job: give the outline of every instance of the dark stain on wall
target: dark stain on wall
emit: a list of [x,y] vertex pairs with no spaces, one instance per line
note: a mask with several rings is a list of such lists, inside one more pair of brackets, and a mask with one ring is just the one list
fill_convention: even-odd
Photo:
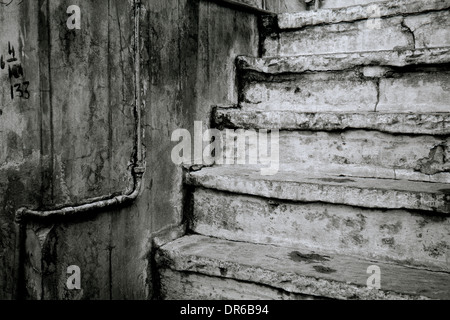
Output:
[[311,263],[318,262],[329,261],[330,257],[329,256],[321,255],[313,253],[307,254],[300,253],[299,251],[292,251],[289,255],[289,256],[292,261],[299,262]]

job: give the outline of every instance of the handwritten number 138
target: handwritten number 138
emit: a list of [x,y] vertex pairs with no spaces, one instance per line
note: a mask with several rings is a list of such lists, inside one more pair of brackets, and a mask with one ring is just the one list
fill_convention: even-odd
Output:
[[[30,94],[28,90],[29,82],[30,81],[26,81],[21,84],[19,84],[11,85],[11,99],[15,99],[14,98],[15,95],[19,97],[24,99],[28,99],[30,98]],[[14,91],[15,88],[15,92]]]

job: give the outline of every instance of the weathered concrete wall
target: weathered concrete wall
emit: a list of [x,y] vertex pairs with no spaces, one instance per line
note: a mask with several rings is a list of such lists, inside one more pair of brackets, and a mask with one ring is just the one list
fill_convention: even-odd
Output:
[[[17,270],[16,266],[17,256],[15,248],[17,244],[17,228],[13,222],[15,210],[21,205],[26,204],[38,207],[45,200],[41,193],[42,182],[45,177],[47,160],[40,135],[45,134],[41,130],[45,116],[40,104],[41,96],[39,90],[41,83],[40,74],[35,71],[39,68],[40,54],[38,49],[39,35],[36,27],[38,18],[36,14],[38,7],[37,1],[27,1],[20,6],[13,2],[8,6],[0,3],[0,54],[1,58],[0,75],[0,299],[9,299],[15,296],[15,287],[17,280]],[[23,98],[19,97],[19,88],[22,92]],[[13,71],[10,78],[9,70]]]
[[[2,229],[0,259],[0,298],[12,299],[17,283],[17,262],[25,266],[26,299],[145,299],[154,296],[151,261],[152,237],[167,230],[178,230],[183,218],[182,169],[171,162],[170,154],[175,143],[171,142],[171,131],[180,128],[190,129],[196,119],[208,125],[212,105],[237,103],[234,60],[237,54],[256,55],[258,45],[256,15],[206,1],[178,0],[166,1],[142,0],[140,15],[141,35],[141,77],[143,140],[147,169],[140,198],[129,207],[92,213],[84,217],[27,223],[24,258],[18,262],[17,226],[13,223],[15,210],[23,206],[35,209],[51,208],[83,202],[87,198],[125,192],[129,186],[130,178],[129,168],[135,154],[134,144],[135,62],[134,31],[135,13],[133,1],[43,0],[25,1],[0,7],[0,54],[8,55],[8,40],[15,47],[17,56],[24,67],[24,81],[29,81],[30,99],[11,99],[8,72],[0,70],[2,85],[0,121],[0,220]],[[80,5],[82,10],[80,30],[69,30],[66,25],[68,5]],[[81,290],[67,290],[67,268],[72,264],[81,268]]]
[[[133,155],[134,122],[133,117],[134,93],[134,71],[132,57],[133,22],[129,3],[105,1],[15,1],[1,6],[1,48],[6,62],[9,42],[15,49],[16,58],[23,68],[23,76],[8,78],[8,64],[2,72],[1,119],[1,173],[3,196],[1,209],[2,237],[1,297],[11,298],[17,282],[15,275],[17,268],[13,263],[26,264],[28,296],[32,298],[48,297],[52,298],[69,297],[68,293],[58,293],[56,275],[66,278],[66,268],[75,263],[83,270],[83,274],[100,275],[102,280],[109,274],[102,272],[110,266],[97,258],[109,249],[109,238],[100,235],[111,228],[109,218],[100,217],[92,222],[86,222],[79,228],[57,223],[52,225],[43,224],[27,226],[27,256],[20,262],[14,241],[18,238],[13,221],[15,211],[22,206],[37,209],[76,204],[86,199],[125,191],[129,184],[128,166]],[[68,5],[82,6],[81,30],[71,30],[66,26]],[[103,285],[92,285],[85,297],[101,297],[94,292]],[[10,96],[10,83],[15,86],[14,99]],[[86,283],[97,283],[89,277],[85,276]],[[92,249],[94,254],[83,254]]]

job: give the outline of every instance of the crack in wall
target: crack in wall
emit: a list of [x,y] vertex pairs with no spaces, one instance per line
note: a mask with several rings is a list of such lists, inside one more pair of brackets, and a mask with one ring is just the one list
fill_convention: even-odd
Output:
[[404,17],[401,22],[402,31],[410,35],[411,36],[412,48],[412,49],[416,49],[416,40],[414,32],[411,29],[406,23]]
[[377,93],[376,96],[376,102],[374,108],[374,112],[377,112],[377,108],[379,104],[380,100],[380,78],[377,78],[376,83],[375,81],[376,93]]

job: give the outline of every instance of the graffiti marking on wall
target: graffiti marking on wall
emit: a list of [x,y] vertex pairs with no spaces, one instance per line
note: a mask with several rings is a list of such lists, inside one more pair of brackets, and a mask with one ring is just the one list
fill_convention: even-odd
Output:
[[14,46],[13,47],[9,41],[8,44],[7,54],[0,56],[0,71],[8,69],[8,76],[10,83],[10,93],[11,99],[18,98],[27,99],[31,98],[28,89],[30,82],[25,80],[24,75],[24,71],[22,66],[20,62],[16,56],[16,52]]

